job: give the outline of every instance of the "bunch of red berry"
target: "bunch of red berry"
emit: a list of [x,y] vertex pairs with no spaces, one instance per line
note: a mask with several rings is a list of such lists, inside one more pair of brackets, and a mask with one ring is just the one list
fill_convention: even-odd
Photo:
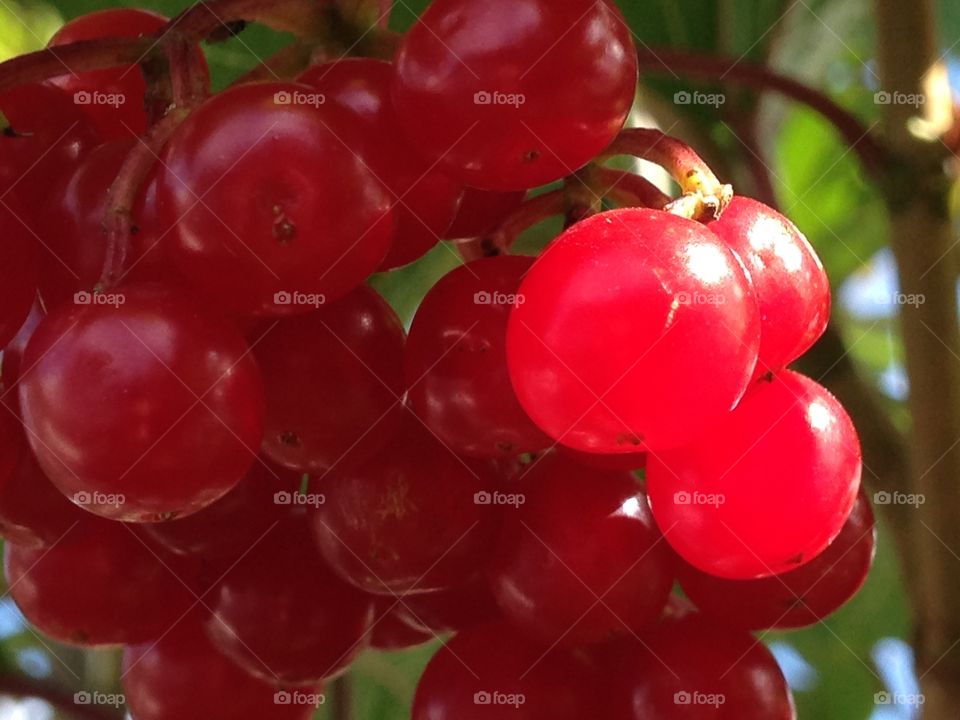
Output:
[[[85,646],[126,645],[122,685],[136,720],[308,718],[323,699],[322,683],[344,671],[364,648],[399,649],[454,633],[427,667],[413,703],[413,720],[700,718],[785,720],[794,716],[791,694],[771,654],[749,631],[810,625],[842,606],[863,583],[873,556],[873,518],[860,484],[860,448],[851,421],[836,399],[814,381],[784,368],[817,341],[829,317],[829,287],[818,257],[790,221],[763,203],[733,195],[688,146],[655,130],[623,129],[638,83],[631,32],[607,0],[436,0],[385,60],[361,57],[312,64],[293,80],[249,80],[210,96],[204,56],[167,19],[135,9],[97,13],[70,22],[50,43],[74,58],[121,49],[115,61],[41,81],[0,86],[4,131],[0,141],[0,334],[4,409],[0,439],[0,518],[9,591],[27,619],[49,638]],[[408,330],[366,279],[419,259],[444,237],[468,259],[429,290]],[[677,180],[681,193],[670,198],[642,177],[604,164],[618,154],[660,162]],[[563,215],[567,227],[537,258],[509,254],[517,235],[552,215]],[[151,39],[168,65],[148,54],[141,74],[120,39]]]

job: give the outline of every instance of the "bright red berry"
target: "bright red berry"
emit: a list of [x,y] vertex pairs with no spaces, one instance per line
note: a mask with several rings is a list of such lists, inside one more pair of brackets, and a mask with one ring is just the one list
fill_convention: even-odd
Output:
[[803,235],[790,220],[764,204],[749,198],[736,196],[719,219],[708,226],[737,253],[748,269],[757,298],[761,317],[761,338],[756,375],[779,371],[806,351],[822,334],[828,322],[830,306],[830,287],[825,271],[816,253]]
[[786,572],[812,560],[838,535],[856,500],[861,471],[861,452],[856,430],[840,403],[822,386],[798,374],[786,370],[752,390],[732,413],[706,436],[684,447],[651,455],[647,470],[648,488],[654,515],[667,540],[685,560],[706,573],[733,579],[748,579]]
[[648,449],[656,451],[685,444],[722,419],[739,401],[755,368],[760,326],[754,295],[740,261],[710,230],[698,223],[656,210],[628,209],[605,212],[576,224],[550,244],[521,283],[508,328],[507,351],[511,381],[523,408],[552,438],[576,449],[597,453],[630,453]]

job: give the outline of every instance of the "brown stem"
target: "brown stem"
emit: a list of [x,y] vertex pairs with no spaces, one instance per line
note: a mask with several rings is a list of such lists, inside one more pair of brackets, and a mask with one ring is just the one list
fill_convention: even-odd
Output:
[[330,0],[208,0],[193,5],[169,22],[167,28],[174,28],[194,42],[200,41],[216,31],[230,28],[231,24],[239,21],[256,22],[282,32],[289,32],[300,37],[311,37],[320,33],[324,26],[324,7],[330,4]]
[[24,698],[28,697],[42,699],[63,714],[81,720],[120,720],[124,715],[123,710],[101,705],[85,704],[76,704],[73,693],[55,686],[23,676],[10,674],[0,674],[0,695]]
[[332,716],[333,720],[349,720],[352,716],[352,682],[349,675],[343,675],[331,683],[330,687],[332,696]]
[[621,171],[608,168],[599,168],[596,173],[599,184],[598,189],[601,195],[609,198],[621,206],[640,206],[658,209],[662,209],[671,202],[671,198],[644,177],[628,171]]
[[135,144],[125,159],[110,188],[109,199],[104,222],[107,239],[107,250],[102,273],[98,289],[109,289],[121,280],[127,266],[134,225],[132,213],[137,197],[147,178],[159,154],[172,134],[191,111],[187,108],[176,108],[148,131],[145,137]]
[[61,75],[121,66],[135,65],[144,58],[155,44],[155,40],[149,37],[135,38],[119,38],[88,40],[41,50],[16,57],[0,64],[0,93],[21,85],[38,82]]
[[311,44],[297,41],[284,47],[232,83],[236,85],[252,82],[274,80],[278,78],[287,80],[296,78],[314,62],[317,61],[317,50]]
[[957,490],[960,473],[960,334],[957,308],[955,238],[948,210],[949,179],[944,168],[949,151],[934,138],[918,135],[913,129],[949,90],[945,77],[933,72],[940,56],[933,0],[874,0],[878,67],[882,90],[928,98],[920,107],[897,103],[882,105],[884,136],[891,153],[890,184],[891,245],[898,265],[902,293],[922,299],[922,303],[902,307],[900,315],[910,389],[908,403],[912,420],[910,436],[910,467],[904,490],[921,494],[926,500],[912,511],[914,544],[908,561],[915,566],[915,580],[908,589],[914,612],[917,666],[925,698],[923,716],[936,719],[955,716],[960,704],[960,581],[960,494]]
[[564,190],[554,190],[526,200],[505,219],[496,230],[484,238],[482,246],[486,251],[486,255],[504,254],[508,251],[515,241],[524,231],[550,217],[563,214],[566,210],[566,202]]
[[731,186],[721,183],[711,169],[689,145],[656,129],[644,128],[630,128],[622,131],[607,150],[606,155],[632,155],[655,163],[665,168],[680,186],[683,196],[667,205],[666,209],[697,219],[710,219],[719,215],[729,202],[733,194]]
[[643,48],[638,49],[638,59],[641,70],[663,74],[682,74],[712,80],[737,83],[762,91],[773,91],[778,92],[815,110],[833,125],[852,149],[858,154],[866,169],[875,179],[882,179],[889,162],[887,152],[860,120],[819,91],[767,68],[755,65],[747,61],[661,48]]

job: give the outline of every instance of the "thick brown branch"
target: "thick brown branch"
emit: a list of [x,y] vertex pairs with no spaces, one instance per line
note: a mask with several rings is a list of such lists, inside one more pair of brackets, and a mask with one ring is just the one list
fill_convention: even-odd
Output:
[[834,126],[847,143],[860,157],[866,169],[873,177],[881,178],[888,163],[884,149],[861,121],[822,93],[804,84],[775,72],[765,67],[755,65],[746,61],[660,48],[641,48],[638,52],[639,64],[642,71],[671,74],[682,74],[722,82],[734,82],[762,91],[775,91],[806,105],[820,114]]

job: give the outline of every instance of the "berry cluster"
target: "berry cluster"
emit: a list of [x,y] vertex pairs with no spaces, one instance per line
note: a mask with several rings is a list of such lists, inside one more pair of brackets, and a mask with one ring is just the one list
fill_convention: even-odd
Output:
[[[0,335],[4,408],[0,418],[0,523],[9,591],[27,619],[51,639],[86,646],[125,645],[123,685],[136,720],[301,719],[312,715],[326,681],[344,671],[364,648],[399,649],[454,633],[423,673],[412,710],[414,720],[513,718],[526,720],[714,718],[785,720],[794,716],[791,694],[772,656],[749,631],[812,625],[836,610],[859,589],[873,560],[873,516],[860,487],[859,439],[845,410],[822,386],[786,368],[819,338],[829,317],[829,287],[818,257],[794,225],[769,206],[731,193],[686,145],[652,130],[623,129],[638,81],[635,53],[624,19],[608,0],[435,0],[387,60],[359,57],[312,65],[293,80],[241,82],[190,107],[155,108],[156,86],[131,65],[71,74],[0,93],[4,130],[0,140]],[[408,330],[366,279],[419,259],[444,237],[468,259],[428,291]],[[56,34],[51,44],[166,34],[167,19],[135,9],[79,17]],[[612,171],[603,161],[625,153],[661,163],[679,180],[679,197],[669,198],[640,176]],[[517,234],[554,213],[568,226],[536,258],[509,253]],[[180,56],[195,84],[208,84],[202,54],[190,47]],[[142,162],[164,126],[170,135]],[[118,240],[114,220],[134,219]]]

